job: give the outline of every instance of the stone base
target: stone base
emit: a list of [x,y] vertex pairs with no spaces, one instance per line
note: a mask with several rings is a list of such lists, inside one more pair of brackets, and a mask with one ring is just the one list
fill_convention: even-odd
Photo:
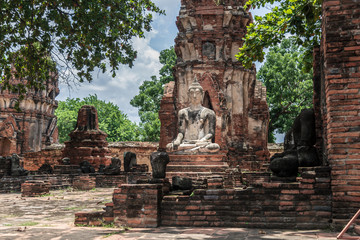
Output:
[[209,177],[215,175],[223,175],[229,167],[226,161],[226,154],[204,154],[200,155],[182,154],[169,154],[170,161],[167,166],[167,170],[166,175],[170,180],[174,176],[188,177],[189,178],[196,179],[200,177]]

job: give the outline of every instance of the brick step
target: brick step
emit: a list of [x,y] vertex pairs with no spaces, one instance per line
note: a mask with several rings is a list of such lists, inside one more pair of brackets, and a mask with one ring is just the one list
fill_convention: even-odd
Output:
[[184,166],[180,166],[168,165],[166,169],[168,173],[169,172],[213,172],[211,173],[220,172],[225,172],[225,171],[228,167],[229,166],[221,165],[204,165],[198,166],[200,165],[191,166],[193,165]]
[[170,162],[179,162],[177,161],[186,162],[202,162],[207,161],[220,162],[224,161],[224,160],[226,156],[222,154],[206,155],[181,155],[169,154]]
[[179,165],[183,166],[194,165],[200,166],[213,165],[223,166],[227,166],[229,165],[225,162],[221,162],[217,161],[216,162],[212,161],[206,161],[198,162],[200,161],[192,162],[175,161],[172,162],[172,161],[166,166],[179,166]]
[[175,176],[186,177],[194,179],[205,178],[203,179],[208,178],[216,176],[222,176],[226,175],[222,172],[167,172],[166,174],[166,178],[169,178],[170,182],[173,176]]

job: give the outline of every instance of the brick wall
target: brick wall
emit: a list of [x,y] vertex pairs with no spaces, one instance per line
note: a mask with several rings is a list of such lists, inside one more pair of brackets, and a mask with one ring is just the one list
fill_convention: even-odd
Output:
[[[124,152],[132,152],[136,153],[137,157],[137,164],[147,164],[149,167],[149,171],[151,171],[150,154],[157,151],[158,143],[146,142],[115,142],[113,143],[109,143],[108,147],[111,152],[111,157],[118,157],[122,160],[122,164],[121,169],[124,170],[123,165],[123,156]],[[37,152],[28,152],[23,155],[22,163],[25,169],[31,171],[37,171],[44,163],[48,163],[53,167],[59,164],[63,156],[62,152],[65,146],[61,144],[56,145],[52,145],[41,151]]]
[[51,165],[54,168],[55,165],[59,165],[60,162],[63,157],[62,156],[63,145],[54,145],[56,146],[49,147],[44,149],[44,150],[37,152],[28,152],[23,155],[22,163],[24,168],[25,169],[31,171],[37,171],[42,165],[46,163]]
[[360,83],[359,79],[360,75],[360,32],[359,28],[360,18],[360,3],[356,1],[342,0],[325,0],[323,3],[323,13],[322,38],[320,54],[324,60],[323,70],[322,75],[324,83],[324,87],[325,97],[321,100],[325,101],[326,113],[324,121],[325,130],[327,138],[325,143],[327,158],[332,169],[331,175],[332,181],[331,183],[333,195],[333,223],[337,226],[341,226],[350,220],[360,207],[360,105]]
[[322,228],[329,228],[331,217],[331,208],[330,171],[329,167],[316,167],[314,168],[301,168],[301,177],[298,177],[296,183],[287,183],[265,182],[259,183],[245,189],[201,189],[195,190],[191,196],[179,195],[165,196],[162,202],[161,209],[161,226],[188,226],[221,227],[247,227],[270,228],[297,228],[301,229]]

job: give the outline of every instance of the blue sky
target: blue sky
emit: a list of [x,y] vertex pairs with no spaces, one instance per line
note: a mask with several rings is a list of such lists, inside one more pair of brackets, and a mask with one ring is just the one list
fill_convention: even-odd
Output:
[[[130,101],[138,92],[138,88],[144,80],[150,80],[150,76],[157,75],[161,65],[158,60],[161,50],[166,49],[174,45],[174,40],[178,31],[175,22],[180,9],[180,0],[154,0],[155,4],[166,11],[166,16],[155,15],[154,18],[152,31],[147,33],[145,39],[133,39],[133,44],[138,53],[137,58],[132,69],[126,66],[121,66],[117,72],[117,76],[113,79],[110,72],[103,74],[96,71],[94,74],[94,79],[92,83],[84,83],[70,88],[64,84],[60,84],[60,93],[56,100],[64,100],[68,97],[73,98],[83,98],[91,94],[97,94],[98,98],[106,101],[110,101],[119,106],[122,111],[126,114],[131,121],[139,122],[138,109],[131,106]],[[252,10],[253,15],[263,15],[270,10],[265,8],[258,10]]]

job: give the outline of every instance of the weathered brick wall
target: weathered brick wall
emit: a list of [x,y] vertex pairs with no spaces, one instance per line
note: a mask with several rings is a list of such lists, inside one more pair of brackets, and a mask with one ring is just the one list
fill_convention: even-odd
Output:
[[[116,142],[110,143],[108,147],[111,152],[111,157],[118,157],[122,160],[122,164],[121,169],[124,170],[123,165],[123,156],[124,152],[134,152],[137,156],[137,164],[147,164],[149,167],[149,171],[151,171],[150,154],[157,151],[158,143],[154,142]],[[52,145],[39,152],[29,152],[24,154],[21,162],[26,170],[33,171],[37,171],[43,163],[48,163],[53,167],[60,164],[60,162],[63,157],[62,152],[64,148],[64,144],[55,144],[57,145]]]
[[41,151],[37,152],[29,152],[24,154],[22,159],[21,160],[24,169],[31,171],[37,171],[42,165],[46,163],[51,165],[54,168],[55,165],[59,165],[62,158],[63,145],[54,145],[46,148]]
[[191,196],[180,195],[176,196],[165,196],[161,205],[161,226],[193,226],[216,227],[247,227],[270,228],[297,228],[301,229],[326,228],[330,227],[331,212],[330,169],[327,167],[315,167],[313,168],[302,168],[301,175],[296,183],[274,183],[265,182],[259,183],[245,189],[201,189],[195,190]]
[[345,0],[324,0],[323,5],[323,17],[321,51],[324,62],[322,75],[324,83],[325,100],[326,106],[326,115],[324,120],[326,127],[325,131],[327,137],[325,153],[332,169],[332,183],[331,181],[333,196],[333,223],[338,226],[345,224],[356,212],[360,207],[360,105],[360,32],[359,28],[360,18],[360,3],[357,1]]

